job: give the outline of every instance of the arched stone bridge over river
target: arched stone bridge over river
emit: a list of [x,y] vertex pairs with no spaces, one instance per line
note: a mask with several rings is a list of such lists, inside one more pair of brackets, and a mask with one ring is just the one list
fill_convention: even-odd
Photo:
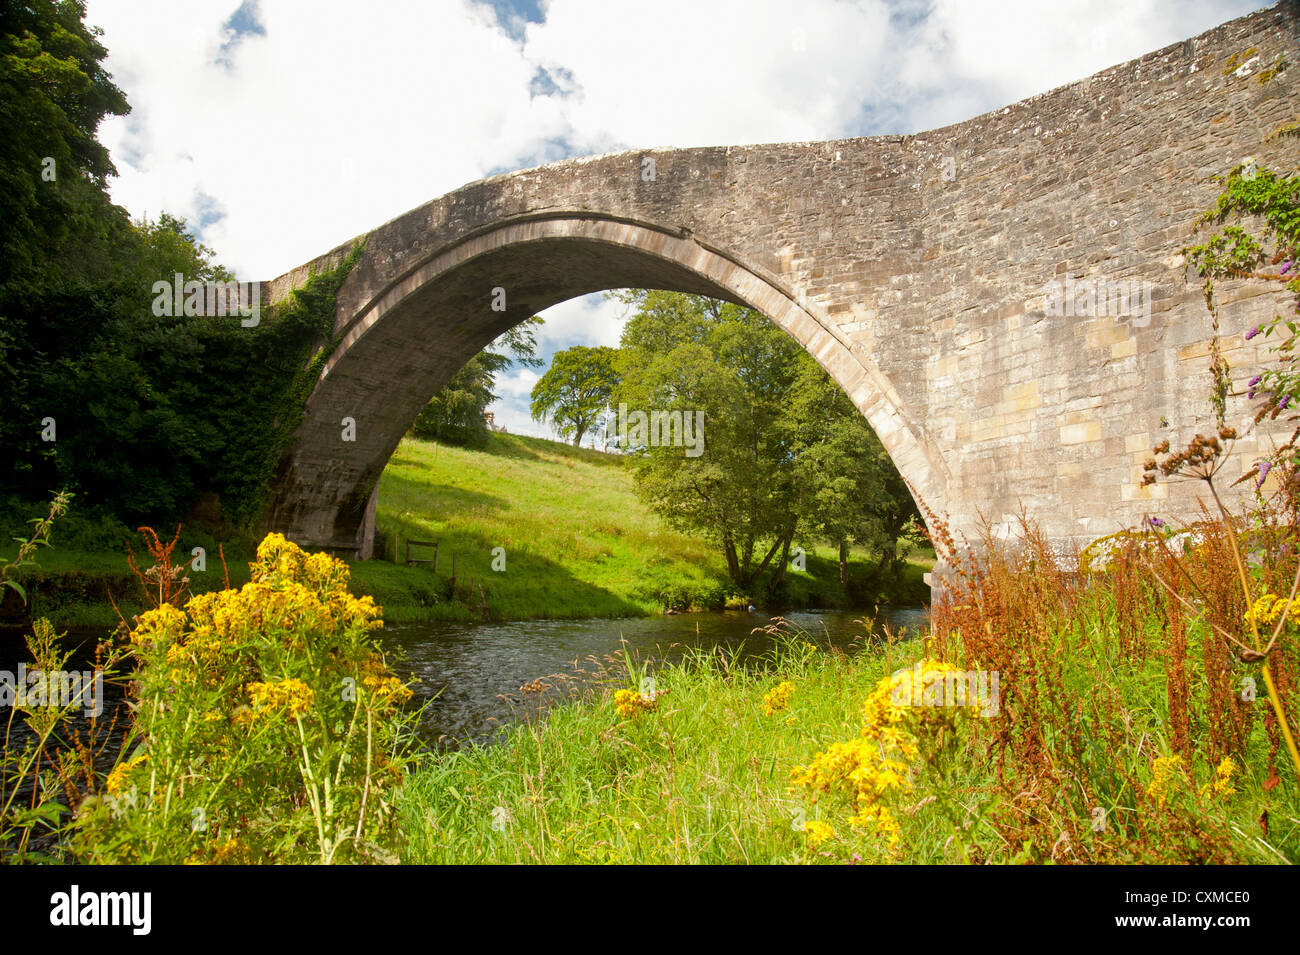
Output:
[[[1290,0],[1086,79],[962,123],[922,134],[774,145],[634,151],[558,162],[473,183],[374,229],[337,299],[336,345],[308,401],[306,417],[282,460],[266,525],[303,544],[371,552],[375,491],[381,471],[417,413],[469,358],[514,324],[562,300],[608,288],[651,287],[705,294],[752,306],[788,332],[828,370],[870,422],[918,498],[960,532],[975,534],[982,513],[1006,534],[1021,506],[1060,545],[1078,544],[1155,514],[1191,513],[1197,488],[1190,483],[1141,488],[1142,463],[1162,436],[1184,441],[1209,420],[1207,350],[1211,321],[1196,280],[1186,281],[1180,252],[1192,238],[1193,221],[1218,195],[1217,177],[1249,157],[1275,167],[1295,167],[1300,140],[1269,135],[1300,114],[1300,8]],[[1282,306],[1283,299],[1255,284],[1220,285],[1225,356],[1240,370],[1263,359],[1260,341],[1244,342],[1244,331]],[[272,302],[348,253],[349,243],[269,284]],[[1267,436],[1242,441],[1229,478],[1249,468]],[[355,441],[342,441],[344,417],[355,420]],[[495,288],[505,290],[505,311],[492,310]]]

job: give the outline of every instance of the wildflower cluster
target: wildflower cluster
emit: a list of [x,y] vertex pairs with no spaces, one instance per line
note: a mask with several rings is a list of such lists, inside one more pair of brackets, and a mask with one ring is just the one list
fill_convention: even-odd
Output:
[[955,728],[958,715],[966,706],[953,707],[921,705],[925,686],[959,671],[948,663],[927,659],[918,667],[902,670],[880,681],[864,703],[862,728],[857,739],[834,743],[806,764],[792,769],[792,785],[812,790],[814,801],[820,793],[851,797],[857,810],[849,823],[854,826],[870,826],[886,838],[889,849],[896,850],[901,842],[901,829],[889,803],[912,790],[911,766],[920,756],[933,757],[937,739],[944,730]]
[[77,852],[90,861],[332,861],[341,856],[357,859],[390,858],[382,843],[393,838],[393,798],[402,778],[409,740],[401,707],[412,693],[386,666],[371,633],[383,624],[373,599],[350,594],[348,565],[326,554],[307,554],[279,534],[269,535],[259,546],[249,582],[241,589],[201,594],[179,606],[165,602],[138,617],[128,639],[137,659],[135,720],[127,751],[134,754],[111,771],[104,787],[109,794],[135,784],[137,811],[118,821],[92,798],[79,811]]
[[112,795],[126,791],[135,771],[146,763],[149,759],[148,754],[142,754],[117,764],[109,774],[105,783],[105,790]]
[[1300,600],[1289,602],[1287,598],[1270,593],[1265,593],[1254,601],[1245,614],[1247,624],[1254,623],[1258,629],[1273,628],[1285,613],[1288,624],[1300,625]]
[[[1190,781],[1181,755],[1174,754],[1157,758],[1152,762],[1153,778],[1146,790],[1146,795],[1155,801],[1158,807],[1165,807],[1174,795],[1188,785]],[[1224,756],[1215,768],[1213,779],[1201,786],[1197,793],[1201,797],[1227,798],[1237,793],[1233,777],[1240,771],[1237,764],[1230,756]]]
[[614,693],[615,708],[620,718],[625,719],[632,719],[641,713],[654,711],[657,707],[657,700],[632,689],[620,689]]
[[766,693],[763,699],[764,714],[770,716],[789,707],[795,689],[794,684],[788,681],[783,681],[776,687]]
[[1153,763],[1153,778],[1146,791],[1147,796],[1155,800],[1158,806],[1164,807],[1173,793],[1180,788],[1185,776],[1181,756],[1177,754],[1156,757]]
[[310,707],[315,694],[307,684],[297,679],[287,679],[282,681],[266,683],[262,682],[251,682],[247,687],[254,714],[262,714],[281,709],[291,718],[301,717]]
[[830,824],[820,820],[810,820],[805,823],[805,834],[809,848],[815,850],[829,840],[834,838],[836,834],[834,829]]
[[1223,797],[1230,796],[1236,793],[1236,789],[1233,783],[1233,776],[1238,767],[1231,757],[1224,756],[1216,768],[1214,781],[1204,784],[1200,791],[1200,795],[1204,796],[1210,794],[1216,797]]

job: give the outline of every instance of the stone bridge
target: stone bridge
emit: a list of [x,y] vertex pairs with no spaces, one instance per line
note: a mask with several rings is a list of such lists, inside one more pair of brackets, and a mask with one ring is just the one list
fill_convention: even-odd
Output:
[[[1300,7],[1285,2],[1083,80],[953,126],[922,134],[774,145],[638,151],[563,161],[472,183],[375,229],[338,295],[334,349],[307,404],[307,414],[280,466],[265,524],[303,544],[371,553],[376,488],[381,471],[420,409],[470,357],[515,323],[568,298],[615,287],[649,287],[704,294],[751,306],[789,333],[828,370],[868,420],[919,500],[970,536],[986,518],[998,534],[1011,534],[1021,508],[1064,548],[1138,522],[1147,514],[1189,514],[1195,506],[1195,485],[1140,487],[1141,464],[1162,437],[1184,441],[1208,420],[1210,318],[1196,281],[1185,279],[1182,256],[1196,217],[1219,193],[1215,178],[1245,159],[1294,169],[1300,141],[1269,135],[1300,114]],[[1223,346],[1233,368],[1245,370],[1263,357],[1242,333],[1283,302],[1256,285],[1221,285]],[[349,243],[269,284],[272,302],[348,253]],[[1243,441],[1230,477],[1247,470],[1268,436]],[[344,418],[355,421],[355,440],[344,440]],[[504,290],[505,311],[493,310],[497,289]]]

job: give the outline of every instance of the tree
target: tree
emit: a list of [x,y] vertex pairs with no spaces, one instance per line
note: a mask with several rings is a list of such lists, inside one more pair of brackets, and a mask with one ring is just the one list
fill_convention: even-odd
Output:
[[[85,3],[33,0],[25,4],[6,3],[0,33],[0,220],[0,286],[20,279],[28,286],[48,276],[50,264],[58,260],[70,235],[84,242],[92,236],[109,245],[127,230],[126,214],[109,201],[105,189],[107,177],[116,173],[107,151],[94,137],[104,116],[128,114],[130,107],[101,64],[107,52],[97,38],[102,32],[85,26]],[[83,256],[64,257],[62,264],[79,273],[85,265]]]
[[806,530],[837,548],[841,587],[849,588],[848,559],[850,544],[856,544],[877,555],[877,564],[867,587],[882,588],[896,576],[899,563],[898,542],[919,515],[914,500],[879,439],[844,392],[806,352],[799,359],[801,367],[788,408],[786,426],[791,429],[790,443],[794,450],[796,507]]
[[609,408],[614,389],[618,384],[620,375],[614,370],[615,348],[575,346],[553,355],[551,366],[532,388],[530,409],[533,419],[543,423],[549,417],[556,432],[567,438],[571,436],[575,446],[580,445],[583,436],[602,420]]
[[674,527],[701,534],[718,546],[726,559],[729,577],[740,590],[747,592],[796,533],[797,517],[792,505],[790,451],[778,423],[792,380],[793,359],[800,348],[759,314],[730,303],[660,291],[632,291],[619,296],[638,310],[625,327],[617,359],[622,380],[614,399],[639,412],[703,421],[702,453],[691,457],[681,445],[664,441],[662,432],[643,449],[629,449],[635,458],[637,494]]
[[896,570],[898,538],[916,511],[910,495],[875,434],[831,377],[785,333],[751,309],[697,296],[658,291],[630,291],[618,296],[638,310],[624,329],[616,364],[623,377],[614,398],[631,409],[683,417],[699,412],[704,423],[704,452],[693,458],[672,442],[650,440],[645,447],[624,447],[635,461],[638,494],[673,526],[706,536],[722,550],[733,584],[748,593],[776,561],[767,585],[771,593],[782,584],[793,539],[802,532],[827,540],[840,549],[840,580],[846,587],[849,544],[867,545],[881,554],[872,584],[882,583]]

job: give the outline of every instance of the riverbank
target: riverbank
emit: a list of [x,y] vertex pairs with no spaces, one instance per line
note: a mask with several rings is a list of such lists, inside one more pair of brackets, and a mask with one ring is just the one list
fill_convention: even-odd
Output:
[[[891,863],[1084,864],[1294,863],[1300,855],[1295,826],[1295,781],[1275,774],[1265,727],[1255,726],[1245,751],[1229,762],[1182,761],[1169,753],[1166,689],[1159,660],[1126,658],[1117,651],[1124,627],[1103,596],[1057,630],[1019,637],[1022,646],[1041,653],[1038,688],[1048,699],[1025,697],[1023,669],[1004,669],[1002,686],[985,690],[974,709],[930,704],[911,675],[921,663],[926,680],[946,665],[929,662],[922,641],[882,643],[846,656],[809,633],[790,632],[765,667],[739,667],[729,654],[700,652],[655,672],[649,698],[637,667],[610,665],[605,684],[581,700],[547,710],[545,718],[514,724],[493,744],[422,758],[398,800],[401,860],[414,863],[821,864]],[[922,705],[894,705],[892,674],[900,671]]]
[[[533,438],[494,433],[485,449],[471,450],[411,439],[403,440],[380,480],[376,560],[349,563],[354,592],[375,597],[389,623],[638,617],[680,611],[756,606],[765,609],[919,604],[930,600],[923,576],[933,564],[932,550],[914,554],[884,592],[866,592],[875,561],[857,551],[850,556],[851,599],[840,586],[834,552],[807,542],[806,570],[789,572],[778,600],[733,591],[726,579],[722,557],[705,541],[671,530],[636,498],[629,471],[618,456]],[[82,519],[74,509],[55,531],[53,548],[43,551],[31,579],[36,611],[60,628],[106,628],[117,624],[114,602],[128,618],[145,606],[140,585],[127,563],[127,541],[142,555],[141,538],[116,521]],[[187,565],[191,592],[206,592],[246,582],[255,542],[230,535],[223,541],[186,526],[173,554],[173,563]],[[438,563],[406,566],[406,543],[436,539]],[[21,533],[31,508],[11,507],[3,516],[11,537]],[[204,568],[197,570],[191,555],[195,546],[205,549]],[[434,547],[415,547],[413,558],[433,558]],[[223,571],[218,543],[227,557]]]

